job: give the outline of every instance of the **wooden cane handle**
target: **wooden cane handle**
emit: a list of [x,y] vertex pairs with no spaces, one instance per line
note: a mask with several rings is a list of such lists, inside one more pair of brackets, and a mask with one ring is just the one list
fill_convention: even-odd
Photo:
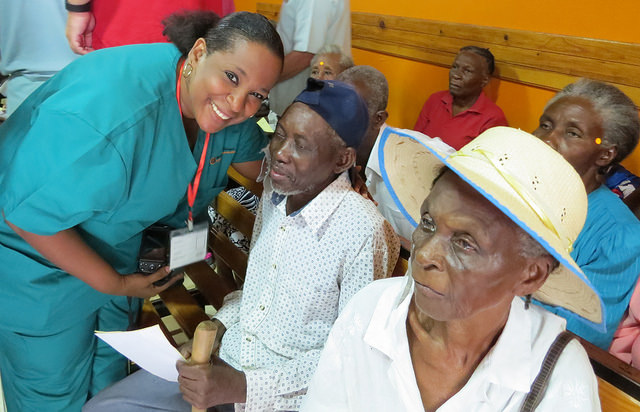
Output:
[[[190,360],[190,363],[195,364],[209,363],[217,332],[217,326],[211,321],[203,321],[198,324],[195,331]],[[192,412],[204,412],[207,410],[192,407]]]

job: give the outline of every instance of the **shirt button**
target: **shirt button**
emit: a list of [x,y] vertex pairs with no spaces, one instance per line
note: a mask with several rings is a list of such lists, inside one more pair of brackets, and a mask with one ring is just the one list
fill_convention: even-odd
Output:
[[252,340],[252,338],[250,337],[246,337],[246,341],[249,342],[253,341]]
[[285,231],[285,227],[283,226],[282,226],[279,228],[283,231]]
[[265,310],[265,306],[264,305],[260,305],[259,308],[262,312],[263,311]]
[[276,269],[276,264],[273,264],[273,269]]

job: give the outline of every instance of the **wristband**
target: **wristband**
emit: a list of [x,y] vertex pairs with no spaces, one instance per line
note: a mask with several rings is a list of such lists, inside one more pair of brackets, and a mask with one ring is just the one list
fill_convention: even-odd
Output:
[[79,5],[71,4],[66,0],[65,1],[65,9],[70,12],[87,12],[91,11],[91,1],[90,1],[85,4]]

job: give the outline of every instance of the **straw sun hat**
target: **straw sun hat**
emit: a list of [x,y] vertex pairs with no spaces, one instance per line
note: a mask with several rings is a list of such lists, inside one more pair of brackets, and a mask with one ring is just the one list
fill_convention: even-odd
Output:
[[533,297],[541,302],[563,307],[581,316],[598,329],[602,329],[604,307],[597,293],[570,255],[573,243],[583,227],[587,212],[587,195],[580,176],[564,158],[541,140],[523,131],[507,127],[497,127],[487,130],[456,153],[448,155],[413,138],[410,134],[388,127],[382,135],[379,150],[380,164],[383,178],[392,197],[404,215],[415,227],[420,218],[420,206],[431,190],[432,182],[443,163],[479,192],[528,233],[561,263]]

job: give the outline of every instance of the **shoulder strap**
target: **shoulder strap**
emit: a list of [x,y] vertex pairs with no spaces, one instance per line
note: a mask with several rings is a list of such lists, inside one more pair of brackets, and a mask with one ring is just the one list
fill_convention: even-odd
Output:
[[557,361],[567,344],[573,339],[573,335],[567,331],[563,331],[558,335],[548,351],[543,362],[540,370],[531,387],[530,391],[527,395],[523,404],[520,410],[522,412],[532,412],[536,409],[543,397],[550,377]]

